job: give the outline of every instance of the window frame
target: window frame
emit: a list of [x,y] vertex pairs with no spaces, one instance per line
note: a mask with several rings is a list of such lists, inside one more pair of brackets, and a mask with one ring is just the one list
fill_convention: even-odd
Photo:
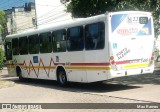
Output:
[[[88,50],[86,51],[91,50],[101,50],[105,48],[105,30],[106,26],[105,28],[105,22],[104,21],[100,21],[98,22],[87,24],[86,24],[84,29],[85,31],[85,50]],[[98,39],[103,39],[99,41],[103,42],[102,45],[103,43],[102,47],[96,48],[98,47],[94,48],[87,48],[87,44],[88,46],[87,41],[87,35],[89,34],[86,34],[90,31],[87,30],[87,27],[90,25],[96,25],[97,23],[98,27],[98,32],[99,36],[98,34],[99,37],[101,32],[102,32],[101,37]],[[100,44],[98,41],[96,46],[100,45]],[[103,28],[101,31],[100,28],[100,27],[104,27]],[[90,38],[93,39],[93,37]],[[96,37],[95,40],[96,42]],[[91,43],[90,41],[89,43]],[[100,26],[100,25],[101,25],[102,26]],[[93,41],[93,40],[92,39],[92,41]],[[94,42],[94,44],[95,44],[95,43]]]
[[[5,45],[5,55],[7,60],[12,60],[12,42],[6,42]],[[10,46],[8,50],[8,45]],[[6,54],[10,53],[9,54],[9,55]],[[9,45],[9,44],[10,44],[11,45]]]
[[[13,38],[12,41],[12,55],[19,55],[19,38]],[[17,43],[17,46],[13,46],[13,41],[16,40],[17,40],[16,45]],[[17,51],[15,54],[15,50]],[[18,48],[13,48],[16,47]],[[15,44],[15,43],[14,42],[14,44]],[[18,50],[16,50],[16,49],[17,49]]]
[[[29,41],[27,36],[23,36],[25,37],[20,37],[19,40],[19,51],[20,55],[28,55],[29,51]],[[27,52],[23,53],[21,52],[21,48],[23,52],[24,51],[23,47],[22,49],[23,45],[24,44],[20,45],[22,41],[22,39],[26,39],[27,41],[27,46],[26,44],[24,45],[28,47],[25,48],[27,48]]]
[[[40,45],[39,46],[40,47],[39,50],[40,50],[40,53],[51,53],[52,52],[52,33],[48,31],[48,32],[43,32],[43,33],[41,33],[38,36],[39,37],[39,43]],[[46,48],[43,48],[44,46],[41,46],[41,44],[43,44],[42,40],[43,40],[42,38],[46,38],[46,37],[41,37],[41,35],[45,34],[50,33],[50,36],[48,37],[48,34],[47,37],[48,37],[48,40],[49,40],[48,43],[46,45],[49,45],[50,44],[50,47],[49,47],[50,49],[49,49],[45,51],[44,49]],[[50,41],[50,42],[49,42]],[[45,46],[46,47],[46,46]],[[43,49],[42,48],[43,48]],[[43,51],[44,50],[44,51]]]
[[[67,33],[66,29],[60,29],[58,30],[52,31],[52,40],[53,52],[66,52],[67,48],[67,42],[66,44],[67,39]],[[61,32],[61,35],[63,33],[63,35],[60,36],[65,39],[58,40],[57,38],[58,38],[57,36],[55,39],[55,34],[54,36],[55,32],[57,34],[56,32]],[[61,50],[59,47],[59,49],[58,51],[58,47],[62,46],[61,45],[61,44],[65,46],[63,46]],[[61,36],[66,36],[64,37]],[[57,45],[59,44],[59,46]],[[64,47],[64,48],[63,49],[63,47]],[[64,44],[64,43],[65,43],[65,44]]]
[[[32,34],[34,35],[29,35],[28,38],[29,46],[29,54],[39,54],[40,52],[40,48],[39,35],[37,34]],[[31,46],[29,45],[31,45],[30,38],[33,39],[36,35],[37,39],[36,42],[38,39],[38,44],[37,42],[38,47],[37,52],[32,53],[34,52],[30,52],[34,50],[31,50],[30,49],[33,49],[33,46],[35,46],[35,44],[34,42],[34,45]],[[30,47],[31,47],[32,48],[30,48]]]
[[[84,49],[85,44],[84,39],[85,41],[84,36],[84,29],[83,25],[81,25],[77,26],[71,27],[67,29],[67,50],[70,52],[79,51],[83,51]],[[81,42],[81,46],[80,43],[79,46],[80,48],[78,49],[71,49],[70,45],[71,46],[74,48],[76,47],[74,47],[70,44],[75,43],[73,45],[76,44],[77,40],[76,42],[73,38],[73,36],[71,40],[70,34],[70,30],[76,28],[78,28],[79,27],[80,31],[79,35],[80,33],[79,37],[76,38],[80,38],[78,39],[80,40],[76,39]],[[70,42],[70,41],[74,41],[74,42]],[[79,42],[77,43],[78,45]],[[75,37],[74,36],[74,38],[75,38]],[[78,47],[77,46],[77,48],[78,48]],[[75,46],[76,46],[76,45],[75,45]]]

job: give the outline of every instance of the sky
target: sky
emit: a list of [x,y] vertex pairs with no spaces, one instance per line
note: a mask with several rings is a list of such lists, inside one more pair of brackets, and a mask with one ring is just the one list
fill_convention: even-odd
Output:
[[12,9],[10,8],[15,7],[26,5],[24,4],[27,2],[34,2],[34,0],[0,0],[0,10]]

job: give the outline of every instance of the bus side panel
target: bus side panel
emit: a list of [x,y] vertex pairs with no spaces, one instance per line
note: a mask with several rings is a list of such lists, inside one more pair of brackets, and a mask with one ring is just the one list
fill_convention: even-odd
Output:
[[110,71],[98,70],[87,70],[87,77],[88,83],[93,82],[104,81],[108,79],[108,75],[110,74]]
[[87,51],[86,49],[85,54],[85,59],[86,63],[94,63],[96,64],[90,67],[92,68],[87,69],[87,81],[90,82],[102,81],[107,80],[110,73],[110,69],[109,56],[109,32],[108,34],[109,30],[108,17],[107,15],[105,19],[104,18],[105,26],[105,30],[104,28],[105,34],[105,40],[104,49],[100,49]]
[[67,73],[68,81],[73,82],[80,82],[84,83],[87,82],[86,78],[86,74],[84,70],[67,70]]
[[[101,49],[103,50],[86,51],[85,56],[86,63],[91,63],[91,64],[91,65],[86,67],[87,75],[87,81],[90,82],[100,81],[107,80],[108,78],[107,74],[109,74],[109,71],[108,70],[110,69],[109,64],[107,60],[107,55],[108,57],[107,50],[105,49]],[[93,66],[92,63],[93,63],[94,63]]]
[[67,52],[65,57],[63,58],[66,60],[66,64],[65,69],[66,67],[68,81],[75,82],[87,82],[85,67],[84,63],[85,63],[84,55],[84,51],[75,51],[77,52],[71,51],[73,52]]
[[39,72],[39,77],[37,78],[44,79],[53,80],[57,80],[56,73],[56,61],[55,57],[53,53],[49,53],[45,54],[39,54],[38,59],[39,60],[38,64],[40,65]]
[[55,69],[56,68],[54,64],[54,60],[52,60],[51,54],[48,54],[46,58],[46,54],[35,54],[37,55],[33,55],[15,56],[17,57],[13,59],[17,61],[17,66],[21,66],[20,67],[22,71],[22,76],[25,78],[43,79],[45,79],[56,80]]
[[7,66],[8,71],[8,75],[12,77],[16,77],[17,75],[15,69],[15,67],[13,65],[9,64]]

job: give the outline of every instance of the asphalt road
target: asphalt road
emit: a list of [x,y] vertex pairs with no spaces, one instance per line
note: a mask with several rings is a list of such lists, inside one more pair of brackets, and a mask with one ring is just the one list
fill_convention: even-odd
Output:
[[[59,86],[55,81],[41,80],[27,80],[24,82],[19,81],[18,78],[10,77],[8,77],[7,72],[3,71],[3,73],[0,77],[0,81],[6,82],[10,82],[5,85],[5,86],[0,88],[0,102],[3,103],[160,103],[160,72],[156,72],[156,74],[148,74],[133,76],[128,77],[118,78],[100,83],[83,84],[79,83],[71,83],[70,82],[69,87],[65,88]],[[141,111],[146,111],[150,112],[151,110],[147,110],[143,109]],[[124,112],[124,110],[114,110],[120,112]],[[23,112],[31,112],[28,110],[23,110]],[[156,112],[160,111],[160,110],[152,110],[152,111]],[[126,110],[125,111],[131,112],[134,110]],[[39,112],[39,110],[34,110],[34,112]],[[5,112],[7,111],[1,110],[0,111]],[[99,111],[97,110],[93,110],[97,112]],[[71,110],[69,111],[73,111],[75,110]],[[83,110],[79,110],[77,111],[81,111]],[[100,110],[103,111],[105,110]]]

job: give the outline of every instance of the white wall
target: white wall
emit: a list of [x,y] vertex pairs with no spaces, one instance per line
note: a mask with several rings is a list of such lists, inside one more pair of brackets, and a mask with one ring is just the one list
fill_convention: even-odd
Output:
[[37,23],[38,26],[36,27],[40,28],[52,25],[55,24],[53,25],[57,24],[61,24],[60,23],[72,21],[72,19],[71,14],[67,13],[66,13],[65,9],[66,10],[65,6],[59,1],[61,0],[35,0],[36,7]]
[[15,23],[15,27],[14,25],[15,29],[13,29],[17,32],[15,33],[25,32],[23,31],[31,30],[35,29],[35,27],[32,21],[33,18],[35,18],[35,10],[33,9],[30,11],[26,11],[18,12],[18,11],[14,13],[13,14],[13,18],[15,19],[13,19]]

